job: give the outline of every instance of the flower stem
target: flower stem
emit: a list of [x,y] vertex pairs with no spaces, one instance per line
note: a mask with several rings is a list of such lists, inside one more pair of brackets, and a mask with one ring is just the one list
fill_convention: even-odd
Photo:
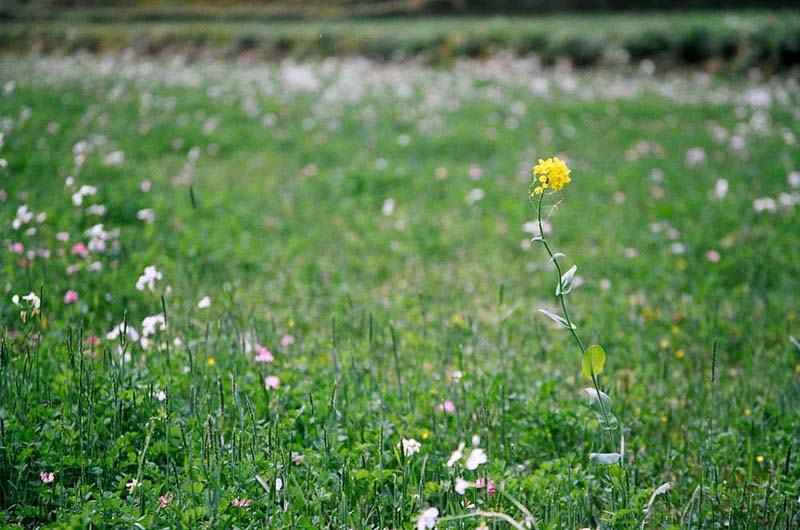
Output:
[[[534,203],[537,213],[537,219],[540,236],[540,240],[543,244],[551,260],[554,264],[556,268],[558,287],[558,297],[569,331],[580,349],[582,356],[585,355],[586,349],[575,328],[572,323],[570,315],[566,305],[565,298],[564,287],[562,281],[563,274],[557,257],[553,252],[547,240],[544,235],[542,220],[542,208],[544,193],[540,193],[538,203]],[[591,377],[594,389],[597,393],[601,408],[606,424],[609,422],[608,415],[602,400],[600,397],[599,379],[593,371]],[[615,438],[612,433],[611,438],[615,442]]]

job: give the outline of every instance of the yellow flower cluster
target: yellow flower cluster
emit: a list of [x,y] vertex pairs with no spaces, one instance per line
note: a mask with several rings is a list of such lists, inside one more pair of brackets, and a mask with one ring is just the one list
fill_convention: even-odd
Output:
[[550,188],[554,191],[558,191],[571,181],[570,174],[570,170],[564,161],[557,157],[553,157],[546,160],[540,159],[533,169],[534,185],[538,176],[538,184],[533,190],[532,195],[539,195],[543,193],[545,189]]

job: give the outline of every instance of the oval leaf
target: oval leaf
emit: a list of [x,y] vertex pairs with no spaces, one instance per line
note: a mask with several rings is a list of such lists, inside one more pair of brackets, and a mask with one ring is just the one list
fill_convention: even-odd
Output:
[[603,370],[606,357],[604,349],[598,345],[593,345],[585,350],[582,362],[582,372],[585,378],[591,380],[593,375],[599,375]]

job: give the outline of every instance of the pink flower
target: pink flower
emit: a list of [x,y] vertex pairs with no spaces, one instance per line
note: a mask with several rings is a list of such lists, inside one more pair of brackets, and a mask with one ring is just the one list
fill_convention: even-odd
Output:
[[168,492],[169,493],[165,496],[160,496],[159,499],[159,506],[164,509],[167,505],[171,503],[174,497],[172,493]]
[[88,336],[86,340],[87,345],[92,346],[96,346],[100,345],[100,338],[96,336]]
[[277,376],[271,375],[272,376],[267,376],[264,381],[266,387],[269,388],[274,389],[278,389],[280,384],[280,380]]
[[451,413],[455,412],[455,406],[453,401],[449,399],[448,399],[438,405],[437,406],[437,410],[446,412],[447,413]]
[[49,472],[42,471],[40,474],[40,479],[41,477],[42,482],[46,484],[51,483],[54,481],[54,473],[52,472],[47,473]]
[[490,495],[494,495],[496,493],[495,484],[493,480],[489,479],[480,478],[476,480],[475,485],[478,489],[486,486],[487,491]]
[[282,337],[280,342],[281,346],[286,347],[290,346],[290,345],[294,344],[295,340],[293,336],[288,334],[287,334]]
[[9,250],[14,253],[21,255],[24,251],[24,245],[20,242],[15,242],[10,245]]
[[248,507],[250,506],[252,501],[249,499],[243,499],[241,500],[237,498],[235,498],[231,500],[231,506],[236,507]]
[[82,242],[78,242],[73,245],[71,249],[71,253],[75,255],[79,255],[84,258],[87,258],[89,255],[89,251],[86,245]]
[[72,290],[68,290],[64,295],[63,300],[65,304],[70,304],[76,302],[79,298],[78,294],[76,291]]
[[254,361],[258,363],[269,362],[274,362],[274,357],[270,351],[265,347],[261,345],[257,344],[256,347],[257,355],[254,360]]
[[721,257],[720,253],[718,251],[714,250],[709,250],[706,254],[705,256],[707,260],[713,263],[717,263],[720,261]]

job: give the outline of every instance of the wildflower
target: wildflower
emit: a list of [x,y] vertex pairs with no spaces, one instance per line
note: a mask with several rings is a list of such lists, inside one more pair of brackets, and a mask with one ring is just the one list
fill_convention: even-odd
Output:
[[436,519],[439,514],[439,510],[436,508],[428,508],[421,513],[417,521],[417,530],[433,529],[436,524]]
[[20,242],[14,242],[9,246],[9,250],[14,253],[21,255],[24,251],[24,245]]
[[216,360],[212,357],[207,360],[207,364],[209,367],[213,367],[217,365]]
[[197,306],[198,308],[203,309],[209,308],[211,304],[211,300],[209,296],[205,296],[198,302]]
[[281,346],[286,347],[287,347],[294,344],[295,340],[295,339],[292,335],[286,334],[281,338],[280,342]]
[[254,361],[258,363],[269,362],[274,362],[274,357],[270,351],[265,347],[257,344],[256,347],[258,354],[255,358]]
[[45,484],[52,483],[54,480],[54,473],[52,472],[47,472],[44,471],[40,472],[40,477],[41,481]]
[[454,488],[456,492],[461,495],[465,494],[467,489],[475,486],[476,485],[460,477],[456,479],[456,483]]
[[447,413],[453,413],[455,410],[455,406],[453,401],[449,399],[448,399],[438,405],[437,406],[437,410],[446,412]]
[[135,289],[142,291],[146,289],[151,291],[154,289],[156,281],[162,279],[163,276],[161,272],[157,271],[156,267],[151,265],[144,268],[144,272],[138,279],[135,285]]
[[142,322],[142,336],[147,337],[156,334],[157,331],[163,331],[167,330],[166,321],[163,314],[154,315],[145,317]]
[[[32,292],[27,295],[23,296],[22,299],[29,302],[33,307],[34,312],[38,311],[41,305],[41,301],[39,297],[33,292]],[[16,306],[18,304],[15,302]]]
[[89,251],[86,245],[82,241],[74,244],[71,248],[71,253],[74,255],[78,255],[83,258],[88,257]]
[[236,507],[248,507],[250,506],[252,501],[249,499],[241,499],[235,498],[231,500],[231,506]]
[[478,466],[487,462],[487,456],[483,450],[479,448],[474,448],[471,452],[467,459],[466,464],[466,469],[471,470],[475,470]]
[[403,453],[406,457],[409,457],[418,452],[419,452],[421,445],[419,442],[414,439],[407,439],[403,438],[397,445],[398,447],[402,447]]
[[68,290],[64,295],[63,300],[65,304],[68,304],[76,302],[79,298],[78,294],[76,291],[72,290]]
[[128,490],[131,495],[137,487],[141,485],[139,481],[138,480],[134,478],[129,482],[125,484],[125,485]]
[[448,467],[452,467],[455,463],[463,457],[463,450],[465,445],[462,441],[459,445],[457,449],[453,452],[448,460],[447,465]]
[[705,255],[706,259],[710,262],[714,263],[718,263],[720,261],[721,257],[720,253],[718,251],[714,250],[709,250]]
[[174,497],[172,493],[168,492],[166,496],[160,496],[159,499],[159,506],[164,509],[167,505],[171,503]]
[[155,220],[156,217],[154,209],[146,208],[148,209],[142,209],[137,212],[137,219],[138,219],[151,225]]
[[557,157],[553,157],[546,160],[540,159],[533,169],[534,181],[536,185],[536,177],[538,177],[538,184],[534,188],[532,195],[539,195],[543,193],[545,189],[550,188],[554,191],[558,191],[571,182],[570,174],[570,170],[564,161]]
[[86,342],[88,346],[96,346],[100,345],[101,341],[99,337],[95,336],[91,336],[87,337]]
[[77,192],[72,195],[72,201],[75,206],[81,206],[83,202],[84,196],[94,196],[97,192],[97,188],[92,186],[86,185],[82,185]]
[[487,492],[491,495],[493,495],[496,493],[495,484],[493,480],[489,479],[480,478],[476,480],[475,485],[477,488],[481,488],[486,487]]
[[396,203],[395,199],[391,198],[387,198],[384,202],[382,208],[382,214],[385,216],[391,216],[395,209]]
[[280,381],[278,377],[273,375],[269,376],[267,376],[264,381],[266,388],[271,389],[277,390],[278,389],[280,385]]
[[759,463],[763,463],[764,459],[765,458],[761,455],[757,455],[756,457],[756,461]]

